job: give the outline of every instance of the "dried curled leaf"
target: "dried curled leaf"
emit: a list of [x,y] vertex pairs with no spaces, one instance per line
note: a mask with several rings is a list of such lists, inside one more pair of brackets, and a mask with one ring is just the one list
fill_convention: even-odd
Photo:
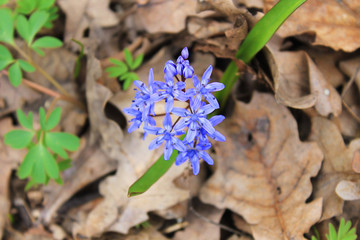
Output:
[[299,140],[296,122],[286,108],[276,103],[273,96],[265,94],[255,94],[250,104],[237,102],[232,117],[224,122],[219,129],[227,138],[227,143],[214,145],[218,156],[217,161],[218,165],[215,173],[201,190],[200,197],[203,202],[213,204],[219,208],[227,208],[243,216],[250,225],[255,239],[303,239],[303,235],[321,217],[322,199],[318,198],[308,203],[304,203],[312,191],[310,178],[316,175],[320,168],[323,155],[315,143],[306,143]]

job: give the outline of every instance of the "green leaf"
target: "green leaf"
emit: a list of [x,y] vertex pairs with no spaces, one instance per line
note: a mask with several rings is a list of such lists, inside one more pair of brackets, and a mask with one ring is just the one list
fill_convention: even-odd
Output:
[[117,59],[111,58],[109,58],[109,61],[114,64],[120,66],[126,65],[125,66],[127,65],[123,64],[125,63]]
[[29,42],[31,43],[38,32],[43,27],[47,20],[49,16],[49,14],[44,11],[37,11],[33,13],[32,14],[29,19],[29,29],[30,27],[29,36]]
[[[46,178],[46,174],[43,162],[44,160],[44,156],[41,155],[41,151],[39,151],[37,156],[37,160],[35,161],[31,175],[35,183],[45,184],[47,179]],[[39,144],[38,144],[39,146],[41,145]]]
[[29,40],[30,36],[30,29],[28,20],[26,19],[24,15],[20,14],[19,14],[16,19],[16,29],[20,36],[26,41],[28,45],[30,44]]
[[56,107],[50,114],[46,121],[45,128],[42,130],[49,131],[55,127],[60,121],[61,115],[61,109],[60,107]]
[[122,80],[129,79],[133,81],[135,80],[139,80],[139,78],[137,74],[133,72],[128,72],[120,76],[121,81]]
[[134,70],[138,68],[141,64],[143,62],[144,54],[141,54],[138,56],[137,57],[133,63],[132,66],[130,66],[132,70]]
[[17,9],[16,9],[19,13],[28,14],[32,12],[35,9],[37,1],[33,0],[17,0]]
[[337,234],[335,229],[333,225],[333,224],[330,223],[329,226],[329,236],[327,233],[326,236],[328,240],[337,240]]
[[61,157],[65,159],[69,157],[68,156],[65,150],[71,151],[75,151],[79,148],[80,144],[80,139],[72,134],[60,132],[50,132],[45,134],[45,143],[53,152],[57,154]]
[[10,45],[14,45],[14,21],[11,10],[7,8],[1,8],[0,11],[0,41],[10,44]]
[[21,126],[28,129],[33,130],[33,113],[31,112],[30,111],[27,117],[24,112],[20,109],[17,109],[17,117]]
[[[241,45],[237,53],[236,54],[236,58],[248,64],[258,51],[260,51],[286,19],[299,7],[307,0],[292,0],[294,1],[281,0],[261,18],[249,33]],[[225,90],[215,93],[215,96],[218,100],[221,106],[224,106],[232,90],[235,83],[239,77],[237,64],[233,60],[227,68],[220,81],[225,84]]]
[[127,49],[129,48],[125,48],[124,51],[125,58],[126,62],[130,68],[133,64],[133,60],[131,52]]
[[10,66],[9,71],[9,79],[12,85],[16,87],[17,87],[21,84],[22,78],[22,73],[21,71],[19,62],[16,62]]
[[128,70],[128,69],[124,62],[122,66],[117,65],[119,66],[109,67],[104,70],[109,73],[109,77],[118,77],[127,72]]
[[54,48],[61,47],[63,43],[58,39],[54,37],[48,36],[44,36],[46,37],[42,37],[36,40],[31,46],[37,48]]
[[16,60],[19,62],[20,66],[24,71],[29,72],[34,72],[35,70],[35,68],[29,63],[21,59]]
[[40,155],[39,155],[43,162],[47,175],[51,178],[55,179],[59,177],[59,170],[58,165],[56,161],[50,153],[46,148],[46,147],[41,144],[38,144],[42,146],[41,147]]
[[10,146],[15,149],[21,149],[27,147],[30,143],[35,134],[35,132],[26,130],[13,130],[5,134],[4,139],[5,144],[9,145]]
[[1,45],[0,46],[0,70],[4,69],[6,67],[13,62],[13,58],[10,52],[5,46]]
[[31,46],[33,47],[32,48],[38,55],[43,56],[46,54],[40,49],[36,47]]
[[123,84],[123,90],[125,90],[126,91],[130,86],[133,81],[131,78],[129,78],[125,80]]
[[55,0],[39,0],[38,2],[37,9],[40,10],[45,10],[49,9],[53,4],[54,6]]
[[[145,172],[143,176],[138,179],[135,183],[131,185],[128,191],[128,197],[136,196],[141,194],[148,190],[153,184],[165,174],[175,161],[178,154],[178,151],[174,151],[169,160],[165,160],[163,155]],[[182,140],[184,139],[185,135],[184,135],[179,138]]]
[[72,167],[72,160],[70,159],[65,159],[65,160],[58,162],[59,171],[61,172],[67,169]]
[[39,112],[40,121],[40,125],[41,129],[45,131],[46,129],[46,116],[45,109],[42,107],[40,107]]
[[49,14],[50,15],[47,21],[44,26],[45,28],[50,29],[53,27],[53,23],[51,23],[59,17],[60,16],[56,13],[58,12],[58,8],[55,6],[50,7],[47,11]]
[[236,55],[237,58],[243,61],[248,64],[255,55],[256,53],[260,51],[263,47],[270,39],[287,18],[299,7],[307,0],[295,0],[289,1],[285,0],[281,0],[260,19],[249,33],[240,47]]
[[38,151],[36,145],[33,148],[29,149],[29,150],[20,166],[19,165],[18,171],[17,173],[20,179],[24,179],[30,176],[32,172],[33,168],[38,156],[37,151]]

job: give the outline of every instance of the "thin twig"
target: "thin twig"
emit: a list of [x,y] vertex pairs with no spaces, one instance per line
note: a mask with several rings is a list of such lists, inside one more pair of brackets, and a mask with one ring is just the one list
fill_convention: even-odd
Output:
[[[35,90],[43,93],[49,96],[51,96],[60,100],[63,100],[71,103],[83,110],[86,111],[86,108],[82,103],[70,96],[65,96],[59,93],[33,82],[23,78],[22,81],[25,85]],[[1,72],[0,70],[0,74],[4,74],[4,75],[8,76],[9,74],[7,70],[2,70]]]

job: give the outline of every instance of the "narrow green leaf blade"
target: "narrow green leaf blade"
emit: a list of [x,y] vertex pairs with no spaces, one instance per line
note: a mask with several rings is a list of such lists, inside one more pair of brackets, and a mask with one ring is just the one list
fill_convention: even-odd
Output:
[[30,44],[29,40],[30,36],[30,29],[28,20],[26,19],[24,15],[20,14],[19,14],[16,19],[16,29],[19,34],[27,43],[28,44]]
[[133,65],[131,67],[132,70],[134,70],[138,68],[141,64],[143,62],[144,54],[140,54],[140,56],[139,54],[133,63]]
[[44,25],[46,22],[49,16],[49,15],[47,12],[43,11],[36,11],[30,16],[29,21],[29,29],[30,27],[29,36],[29,42],[31,43],[36,35]]
[[[131,185],[128,191],[128,197],[136,196],[142,194],[148,190],[152,185],[164,175],[173,164],[175,161],[178,154],[178,151],[174,151],[169,160],[165,160],[163,155],[145,172],[143,176],[138,179],[135,183]],[[184,135],[179,138],[182,140],[184,139],[185,135]]]
[[133,63],[133,60],[132,55],[128,48],[125,48],[124,51],[125,59],[129,67],[131,67]]
[[21,69],[22,69],[27,72],[34,72],[35,70],[35,68],[29,63],[21,59],[16,60],[19,62]]
[[0,41],[2,41],[11,45],[15,44],[14,43],[14,21],[11,10],[7,8],[1,8],[0,11]]
[[15,149],[21,149],[27,147],[30,143],[35,134],[34,132],[25,130],[19,130],[21,129],[17,130],[13,130],[5,134],[4,139],[5,144],[9,145],[10,146]]
[[54,48],[61,47],[63,43],[58,39],[54,37],[49,36],[45,36],[38,39],[32,44],[32,47],[39,48]]
[[55,127],[60,121],[61,115],[61,109],[60,107],[56,107],[50,114],[47,120],[46,119],[45,129],[43,130],[48,131],[49,131]]
[[133,80],[129,78],[125,80],[123,86],[123,90],[125,90],[126,91],[130,86],[133,81]]
[[121,61],[117,59],[113,58],[109,58],[109,61],[114,64],[117,65],[122,66],[124,63]]
[[39,48],[32,46],[32,49],[39,55],[43,57],[45,55],[44,51],[43,51]]
[[109,73],[109,77],[118,77],[127,72],[128,70],[127,66],[123,63],[123,64],[124,65],[120,66],[109,67],[105,69],[106,70],[104,71]]
[[270,39],[287,18],[299,7],[307,0],[294,0],[290,1],[286,0],[281,0],[260,19],[254,27],[249,33],[240,47],[236,55],[237,58],[243,60],[247,65],[251,60],[264,46]]
[[70,39],[74,42],[80,46],[80,52],[76,60],[76,63],[74,71],[74,78],[77,78],[79,76],[81,68],[81,61],[84,55],[84,47],[83,43],[82,43],[79,41],[75,39]]
[[10,52],[5,46],[1,45],[0,46],[0,70],[4,69],[6,67],[14,60]]
[[16,62],[10,66],[9,71],[9,79],[12,85],[16,87],[17,87],[21,84],[22,78],[22,73],[21,71],[19,62]]
[[28,129],[33,130],[33,113],[31,112],[30,111],[27,117],[24,112],[21,109],[17,109],[17,117],[21,126]]

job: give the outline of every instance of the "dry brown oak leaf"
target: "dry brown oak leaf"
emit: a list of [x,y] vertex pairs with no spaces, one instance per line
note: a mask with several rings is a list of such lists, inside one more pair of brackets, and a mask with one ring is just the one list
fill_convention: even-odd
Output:
[[315,140],[324,153],[324,160],[322,168],[316,181],[314,184],[314,197],[321,197],[324,199],[322,220],[324,220],[341,214],[343,210],[344,200],[337,195],[335,191],[337,185],[343,180],[358,182],[360,182],[360,175],[352,170],[352,163],[355,152],[360,148],[360,139],[356,139],[350,142],[349,146],[346,146],[339,130],[335,124],[324,118],[317,117],[312,120],[312,130],[311,139]]
[[290,239],[295,240],[304,239],[303,234],[308,231],[310,227],[320,219],[322,204],[321,198],[305,203],[306,199],[310,196],[312,189],[310,178],[316,176],[320,168],[323,157],[322,152],[314,142],[300,142],[298,135],[297,124],[287,108],[276,103],[272,95],[255,93],[250,104],[236,102],[233,115],[219,126],[219,130],[227,137],[226,143],[219,143],[214,145],[217,155],[217,168],[215,173],[204,186],[200,193],[200,198],[204,203],[212,204],[221,209],[227,208],[242,216],[250,224],[253,235],[256,240],[263,239],[269,240]]
[[[360,47],[360,1],[356,0],[345,0],[341,1],[335,0],[312,0],[306,2],[289,17],[278,31],[279,35],[285,37],[297,35],[305,33],[311,33],[316,35],[315,40],[312,44],[319,45],[329,46],[335,50],[343,50],[349,52],[353,51]],[[266,0],[264,2],[265,12],[268,12],[279,0]]]

